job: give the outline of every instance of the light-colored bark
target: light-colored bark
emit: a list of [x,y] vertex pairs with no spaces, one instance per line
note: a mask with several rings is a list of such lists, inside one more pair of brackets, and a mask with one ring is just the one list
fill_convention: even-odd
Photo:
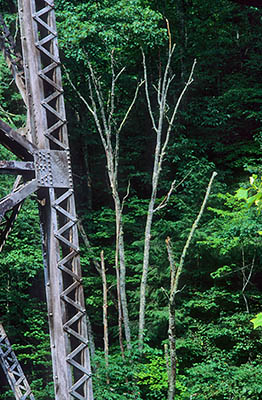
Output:
[[[104,253],[105,252],[101,251],[101,267],[102,275],[103,295],[103,317],[104,337],[104,348],[105,364],[107,369],[108,369],[109,363],[109,347],[108,328],[108,311],[107,313],[108,308],[107,291],[108,293],[107,284],[106,273],[104,257]],[[107,374],[107,384],[109,384],[109,379]]]
[[156,117],[153,112],[151,100],[149,93],[149,84],[148,80],[146,60],[144,52],[142,50],[146,98],[153,129],[156,135],[156,139],[152,177],[151,184],[151,195],[148,207],[145,229],[144,242],[143,267],[140,288],[139,326],[138,338],[139,342],[140,350],[142,350],[145,325],[146,293],[150,251],[151,231],[154,213],[166,205],[174,189],[175,181],[172,182],[170,189],[164,201],[161,205],[156,207],[156,200],[160,175],[164,159],[175,117],[182,99],[188,87],[193,81],[193,74],[196,63],[195,59],[188,80],[180,94],[174,107],[168,118],[167,111],[168,107],[167,98],[169,89],[175,75],[169,76],[172,57],[175,49],[175,45],[172,46],[170,32],[168,29],[169,35],[169,48],[167,61],[163,76],[159,78],[158,87],[156,88],[158,105],[158,113]]
[[[242,256],[242,265],[241,269],[242,277],[242,290],[241,290],[243,298],[245,303],[246,311],[248,313],[250,313],[248,300],[245,294],[245,290],[250,281],[252,276],[255,263],[256,255],[255,251],[250,265],[246,265],[244,248],[242,244],[241,248]],[[246,272],[249,267],[248,275]]]
[[175,395],[176,379],[176,365],[177,361],[176,352],[176,330],[175,311],[176,313],[175,304],[175,299],[176,295],[179,291],[178,288],[180,276],[183,270],[184,263],[186,256],[199,222],[203,214],[211,189],[214,179],[217,174],[216,172],[213,172],[207,188],[206,193],[204,198],[199,212],[192,226],[186,242],[181,255],[178,265],[176,265],[169,236],[166,240],[166,243],[168,256],[170,267],[170,291],[168,308],[169,310],[169,325],[168,329],[169,351],[168,380],[168,400],[174,400]]
[[173,303],[178,289],[178,285],[180,276],[182,272],[186,255],[194,235],[196,229],[204,211],[210,192],[213,182],[217,174],[217,172],[213,172],[208,185],[205,196],[198,215],[192,226],[185,245],[182,252],[179,262],[178,267],[176,271],[173,285],[171,289],[170,297],[171,303]]
[[115,264],[117,280],[118,299],[119,319],[119,329],[120,345],[123,355],[123,350],[121,336],[121,322],[123,317],[125,336],[128,350],[131,350],[131,337],[128,310],[125,281],[126,279],[126,271],[124,241],[123,220],[123,206],[125,198],[121,200],[118,189],[118,175],[120,142],[120,134],[125,123],[135,103],[139,89],[143,82],[140,82],[137,86],[132,100],[122,120],[117,124],[115,116],[115,94],[117,81],[126,68],[122,68],[117,74],[115,71],[113,53],[111,55],[111,74],[112,72],[111,87],[107,101],[104,101],[100,82],[93,69],[92,64],[88,61],[90,75],[89,82],[89,95],[90,101],[86,100],[71,80],[69,74],[67,73],[68,80],[93,117],[105,152],[107,172],[110,184],[111,192],[114,203],[116,231],[116,251]]

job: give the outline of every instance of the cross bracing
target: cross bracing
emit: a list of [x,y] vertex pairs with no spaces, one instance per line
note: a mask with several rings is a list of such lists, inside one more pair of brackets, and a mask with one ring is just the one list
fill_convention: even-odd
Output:
[[17,164],[3,162],[0,166],[1,172],[16,173],[23,177],[22,184],[20,180],[10,194],[0,201],[0,215],[2,219],[1,242],[3,244],[15,220],[24,199],[33,192],[37,192],[39,208],[44,264],[46,293],[49,323],[55,394],[56,400],[68,400],[72,399],[93,400],[91,373],[86,325],[85,308],[79,254],[77,223],[64,102],[54,8],[54,0],[18,0],[23,62],[23,81],[25,85],[25,101],[28,110],[27,137],[23,137],[2,122],[0,126],[0,141],[24,161]]

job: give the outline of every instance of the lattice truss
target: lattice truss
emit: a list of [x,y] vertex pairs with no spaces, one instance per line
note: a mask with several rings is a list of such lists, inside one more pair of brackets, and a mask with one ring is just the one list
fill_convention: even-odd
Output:
[[18,0],[26,93],[26,104],[28,108],[28,130],[27,139],[21,136],[0,120],[0,141],[23,160],[19,165],[6,162],[0,168],[5,168],[8,173],[16,173],[23,176],[23,183],[15,186],[12,193],[0,201],[0,216],[3,222],[0,239],[3,244],[19,210],[22,201],[33,192],[37,191],[39,206],[46,289],[55,390],[56,400],[68,400],[72,398],[83,400],[92,400],[93,398],[84,302],[80,263],[77,225],[65,112],[57,38],[54,8],[54,2],[50,0]]
[[28,383],[24,375],[21,367],[18,361],[9,341],[2,325],[0,323],[0,363],[2,366],[11,387],[15,395],[16,400],[25,400],[29,399],[31,400],[35,400]]

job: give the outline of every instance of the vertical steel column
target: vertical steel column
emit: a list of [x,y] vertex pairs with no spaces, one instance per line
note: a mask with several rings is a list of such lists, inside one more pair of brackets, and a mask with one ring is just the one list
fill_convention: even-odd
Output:
[[13,390],[16,400],[25,400],[29,399],[31,400],[35,400],[28,383],[26,379],[22,369],[17,359],[1,323],[0,324],[0,363],[7,378],[11,388]]
[[71,172],[66,120],[61,75],[54,8],[54,0],[18,0],[25,78],[30,118],[30,133],[34,144],[39,150],[35,155],[36,172],[39,183],[38,195],[40,202],[40,216],[45,270],[47,302],[48,308],[55,395],[56,400],[69,400],[73,398],[84,400],[93,400],[91,373],[85,315],[85,311],[79,254],[77,222]]

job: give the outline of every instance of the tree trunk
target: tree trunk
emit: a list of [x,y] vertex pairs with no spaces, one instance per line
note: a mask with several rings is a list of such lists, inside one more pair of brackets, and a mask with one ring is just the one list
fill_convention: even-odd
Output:
[[175,315],[175,303],[169,303],[169,320],[168,337],[169,341],[170,363],[170,367],[168,373],[169,382],[168,389],[168,400],[174,400],[175,396],[176,378],[176,363],[177,359],[176,354],[176,336]]
[[[106,274],[104,258],[104,253],[102,250],[101,255],[101,268],[102,274],[103,294],[103,316],[104,336],[104,346],[105,364],[107,369],[108,369],[109,363],[109,350],[108,329],[108,318],[107,311],[108,307],[107,294],[107,285]],[[108,371],[107,372],[107,384],[111,383],[109,382]]]
[[116,262],[116,268],[119,262],[120,269],[119,270],[119,286],[120,296],[124,326],[125,336],[127,344],[127,349],[131,351],[131,337],[129,319],[127,302],[126,291],[126,270],[125,259],[124,242],[124,238],[122,224],[122,212],[120,202],[118,195],[115,195],[114,200],[115,198],[115,204],[116,226],[116,251],[117,255]]
[[[145,230],[144,249],[143,268],[140,289],[139,327],[138,337],[139,343],[139,348],[141,353],[143,346],[143,339],[145,323],[146,295],[147,278],[148,274],[150,250],[151,230],[154,212],[166,205],[174,188],[174,182],[172,182],[170,189],[162,205],[155,208],[159,179],[165,154],[170,138],[170,134],[178,108],[187,88],[191,83],[196,60],[193,64],[188,80],[180,94],[174,107],[170,114],[172,115],[169,118],[166,114],[168,108],[167,97],[169,88],[174,76],[169,77],[172,56],[175,49],[175,45],[172,46],[171,34],[168,21],[167,21],[169,41],[169,49],[167,62],[164,70],[163,77],[160,76],[157,89],[157,99],[159,106],[157,117],[155,117],[152,109],[152,105],[149,93],[149,88],[145,55],[142,50],[144,72],[145,90],[149,113],[152,123],[153,130],[156,135],[156,140],[154,156],[154,163],[152,177],[152,186],[150,202],[149,203]],[[165,130],[164,121],[167,118],[167,126]]]
[[150,246],[151,234],[151,229],[152,225],[155,199],[151,197],[151,199],[148,209],[146,224],[145,230],[144,249],[143,268],[141,281],[140,288],[140,297],[139,320],[139,334],[138,338],[139,342],[139,348],[142,352],[143,345],[143,341],[145,322],[146,295],[147,281],[148,272],[149,264]]
[[177,269],[176,267],[169,237],[166,241],[169,263],[170,264],[171,278],[169,301],[169,321],[168,336],[169,342],[170,360],[170,364],[168,374],[168,400],[173,400],[175,395],[176,379],[176,336],[175,313],[175,298],[177,293],[179,292],[178,287],[180,276],[183,270],[184,263],[186,255],[191,243],[199,222],[203,214],[211,189],[213,181],[217,173],[213,172],[208,185],[205,196],[203,201],[199,212],[192,226],[186,242],[181,255]]

